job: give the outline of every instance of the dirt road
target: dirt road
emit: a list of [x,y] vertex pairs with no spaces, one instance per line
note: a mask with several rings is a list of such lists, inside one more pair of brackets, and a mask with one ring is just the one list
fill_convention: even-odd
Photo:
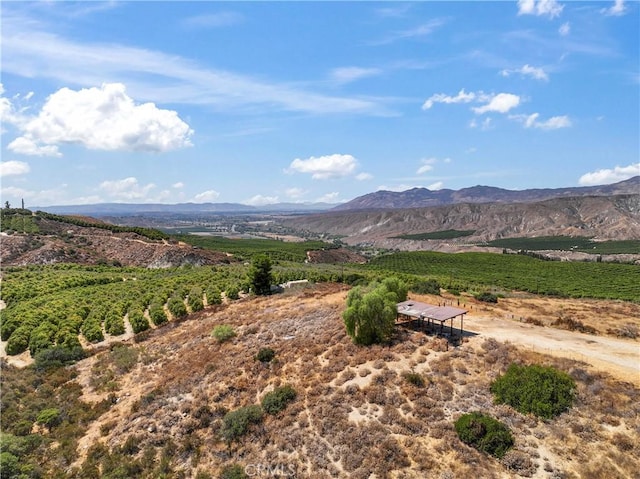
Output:
[[541,353],[583,361],[602,371],[608,372],[613,376],[640,386],[640,342],[609,337],[592,335],[546,327],[542,327],[520,322],[516,320],[509,320],[470,315],[465,318],[464,326],[467,331],[479,334],[483,337],[490,337],[502,342],[506,342]]

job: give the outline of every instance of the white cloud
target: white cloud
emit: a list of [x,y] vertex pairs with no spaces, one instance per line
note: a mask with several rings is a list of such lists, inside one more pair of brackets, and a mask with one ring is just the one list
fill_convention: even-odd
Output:
[[326,179],[344,177],[353,173],[357,166],[357,160],[351,155],[337,154],[318,157],[311,157],[307,159],[294,159],[286,172],[311,173],[313,179]]
[[433,165],[427,164],[425,164],[418,168],[418,169],[416,172],[416,174],[421,175],[430,171],[434,169]]
[[543,121],[538,121],[539,115],[538,112],[528,115],[509,115],[510,119],[522,122],[525,128],[536,128],[546,130],[558,129],[571,127],[572,123],[569,117],[565,115],[561,116],[555,116]]
[[525,15],[548,16],[550,19],[560,15],[564,7],[555,0],[518,0],[518,15]]
[[269,204],[274,204],[279,202],[278,196],[270,196],[256,195],[251,198],[243,202],[246,204],[253,206],[261,206]]
[[10,143],[7,148],[15,153],[24,155],[35,156],[47,156],[58,157],[62,156],[58,149],[58,145],[38,145],[29,137],[23,136],[17,138]]
[[179,118],[175,111],[159,109],[153,103],[137,104],[126,93],[125,85],[119,83],[104,84],[99,88],[89,88],[76,91],[64,87],[48,97],[39,114],[20,127],[24,134],[9,145],[11,150],[25,154],[39,154],[48,149],[54,149],[50,154],[57,154],[57,145],[70,143],[82,145],[88,149],[109,150],[124,150],[160,152],[191,146],[190,137],[193,133],[189,126]]
[[298,199],[304,196],[307,192],[307,191],[297,187],[292,187],[294,188],[289,188],[285,190],[285,193],[287,197],[294,199]]
[[608,16],[621,16],[626,14],[628,10],[624,3],[624,0],[615,0],[614,5],[609,8],[602,9],[601,12]]
[[373,179],[373,175],[369,173],[365,172],[361,172],[355,176],[355,179],[359,181],[364,181],[368,180]]
[[338,84],[347,84],[364,78],[378,75],[382,72],[379,68],[347,67],[333,69],[330,76],[333,81]]
[[587,173],[581,176],[579,180],[579,184],[587,186],[590,185],[594,185],[609,184],[625,180],[635,176],[640,175],[640,162],[624,166],[625,167],[616,166],[612,169],[602,169]]
[[199,203],[210,202],[215,201],[220,195],[220,193],[214,190],[208,190],[195,195],[193,202],[194,201],[195,203]]
[[540,67],[535,67],[525,64],[524,66],[518,69],[505,69],[500,72],[502,76],[507,77],[514,73],[518,73],[524,76],[528,76],[538,80],[547,81],[549,80],[548,74]]
[[445,23],[444,19],[433,19],[429,21],[411,29],[393,32],[381,40],[370,42],[371,45],[386,45],[401,40],[417,38],[428,36]]
[[337,192],[332,192],[324,195],[317,199],[316,202],[325,203],[336,203],[340,202],[339,197],[339,193]]
[[97,85],[108,79],[116,79],[127,84],[134,97],[141,101],[206,105],[217,110],[237,112],[241,108],[252,109],[256,107],[323,114],[334,113],[389,114],[385,99],[369,97],[336,97],[302,89],[292,84],[261,81],[249,76],[199,65],[195,60],[154,50],[131,47],[115,43],[104,44],[85,42],[77,42],[43,30],[38,23],[27,17],[3,12],[2,39],[2,72],[30,78],[49,78],[66,85]]
[[30,171],[30,167],[28,163],[14,160],[3,162],[0,163],[0,177],[22,175],[27,173]]
[[235,25],[244,22],[244,16],[237,12],[226,11],[217,13],[199,15],[186,18],[181,22],[184,27],[193,28],[215,28]]
[[494,112],[505,113],[516,107],[520,104],[520,97],[516,95],[508,93],[500,93],[490,98],[488,103],[483,106],[471,108],[477,114],[483,114],[489,112]]
[[113,199],[122,201],[137,200],[146,200],[149,194],[156,186],[152,183],[142,186],[139,184],[137,178],[133,177],[130,177],[119,180],[108,180],[104,181],[99,185],[99,189],[105,192],[110,197]]
[[569,35],[570,31],[570,23],[568,22],[564,22],[560,27],[558,31],[561,36],[565,36]]
[[184,183],[182,182],[177,182],[170,186],[175,189],[180,189],[184,187]]
[[483,131],[489,130],[492,129],[492,118],[490,117],[486,117],[480,122],[479,123],[476,119],[472,119],[469,124],[470,129],[471,128],[479,128]]
[[444,185],[445,184],[441,181],[438,181],[427,186],[426,188],[432,191],[436,191],[442,189]]
[[422,106],[422,109],[425,110],[429,109],[436,103],[443,103],[447,104],[458,103],[468,103],[476,99],[476,94],[473,92],[466,93],[464,89],[461,89],[456,96],[449,96],[445,94],[441,93],[432,95],[429,99],[426,100]]

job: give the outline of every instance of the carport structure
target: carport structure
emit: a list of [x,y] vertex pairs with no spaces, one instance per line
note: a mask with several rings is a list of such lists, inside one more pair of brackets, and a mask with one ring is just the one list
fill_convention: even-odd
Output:
[[397,303],[397,314],[396,321],[412,321],[417,320],[419,325],[424,329],[425,321],[431,331],[436,322],[440,323],[439,334],[444,335],[444,323],[450,320],[450,336],[453,337],[453,322],[456,317],[460,317],[460,338],[462,338],[463,332],[463,323],[464,315],[469,311],[449,306],[438,306],[411,300]]

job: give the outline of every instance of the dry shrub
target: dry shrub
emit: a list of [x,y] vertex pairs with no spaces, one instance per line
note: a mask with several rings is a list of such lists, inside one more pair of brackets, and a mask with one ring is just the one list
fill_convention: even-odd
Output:
[[337,386],[341,386],[348,381],[353,379],[357,376],[354,370],[350,368],[346,369],[345,369],[335,381],[335,385]]
[[504,466],[511,471],[515,472],[520,476],[527,477],[531,477],[535,474],[537,467],[535,463],[531,461],[530,456],[521,451],[515,450],[509,450],[504,456],[501,461]]
[[359,370],[359,373],[358,373],[360,377],[365,377],[372,373],[370,369],[365,367],[365,368]]
[[528,324],[532,324],[538,326],[545,326],[544,322],[542,320],[535,318],[528,317],[524,319],[524,322]]
[[632,439],[627,435],[619,432],[614,434],[611,441],[620,451],[625,452],[631,452],[637,446],[637,442]]

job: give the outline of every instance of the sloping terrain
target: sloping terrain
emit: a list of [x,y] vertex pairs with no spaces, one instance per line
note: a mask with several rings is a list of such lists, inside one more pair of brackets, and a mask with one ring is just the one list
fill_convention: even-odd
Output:
[[472,235],[445,242],[453,244],[462,244],[499,238],[545,236],[592,236],[598,239],[640,239],[640,195],[622,195],[609,197],[578,197],[549,200],[535,203],[512,203],[460,204],[436,207],[378,211],[346,211],[302,216],[283,220],[284,224],[296,229],[339,236],[348,244],[371,244],[381,247],[407,249],[419,249],[427,243],[393,238],[400,235],[449,230],[475,230]]
[[114,264],[126,266],[155,267],[166,267],[187,265],[203,265],[228,263],[229,259],[225,254],[197,249],[185,244],[172,243],[165,240],[151,240],[135,233],[115,233],[105,229],[68,224],[42,218],[39,222],[40,234],[25,234],[1,235],[0,263],[4,266],[18,266],[36,264],[71,263],[88,264]]
[[[482,320],[489,312],[474,303],[465,328],[471,333],[463,344],[453,349],[446,341],[401,327],[392,346],[356,347],[346,335],[341,317],[347,291],[339,285],[324,284],[300,291],[234,303],[198,313],[189,320],[154,330],[145,341],[130,346],[139,359],[126,371],[118,370],[113,354],[107,351],[79,363],[77,382],[82,386],[84,400],[93,403],[111,397],[112,407],[90,426],[78,446],[78,478],[93,464],[118,453],[119,460],[163,465],[166,477],[195,477],[197,471],[216,478],[224,466],[236,464],[250,472],[269,470],[286,477],[337,478],[399,477],[412,478],[491,477],[581,478],[635,477],[640,464],[639,381],[623,382],[609,376],[620,377],[615,361],[573,361],[549,342],[547,356],[539,355],[529,343],[523,351],[518,346],[519,322]],[[509,407],[494,405],[488,388],[492,380],[512,362],[551,364],[570,373],[579,386],[576,406],[553,421],[543,421],[517,413]],[[459,442],[452,423],[460,414],[477,410],[485,411],[509,425],[516,439],[515,448],[500,462]],[[298,394],[285,410],[249,428],[248,434],[227,444],[218,436],[225,412],[258,403],[269,390],[289,383]],[[220,345],[210,334],[214,325],[232,325],[237,336]],[[277,352],[274,361],[262,364],[254,357],[265,346]],[[426,381],[425,387],[414,386],[402,376],[408,372],[420,373]],[[570,344],[584,342],[584,335],[567,332],[564,338]],[[529,337],[547,329],[526,325]],[[499,333],[510,345],[492,339]],[[620,345],[638,344],[621,340]],[[615,344],[609,354],[617,355]]]
[[592,196],[608,196],[640,193],[640,175],[626,180],[608,185],[584,187],[577,187],[516,190],[510,190],[487,186],[477,186],[455,190],[445,189],[433,191],[423,188],[415,188],[401,192],[387,191],[379,191],[362,196],[337,206],[332,210],[339,211],[366,209],[390,209],[428,207],[451,204],[466,203],[495,203],[536,202],[556,198]]

